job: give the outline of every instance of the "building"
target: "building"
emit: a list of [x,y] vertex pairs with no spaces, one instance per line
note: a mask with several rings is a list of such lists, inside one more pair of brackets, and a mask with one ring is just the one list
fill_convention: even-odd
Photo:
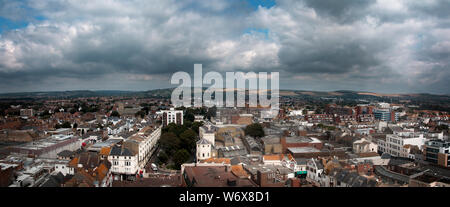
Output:
[[334,116],[329,114],[313,114],[311,115],[307,115],[306,118],[308,122],[313,123],[333,123],[334,121]]
[[115,176],[120,177],[120,180],[126,179],[131,177],[135,177],[138,172],[138,158],[137,154],[132,153],[130,150],[122,146],[113,146],[108,157],[108,161],[110,161],[111,165],[111,173]]
[[323,143],[319,140],[318,139],[313,137],[296,136],[294,137],[283,137],[281,138],[281,142],[283,149],[283,153],[286,153],[288,148],[308,147],[312,147],[318,149],[318,150],[322,149],[323,145]]
[[357,105],[355,109],[356,113],[357,116],[362,115],[366,115],[373,114],[373,106],[371,106],[364,104],[360,104],[358,105]]
[[205,139],[214,146],[215,146],[215,134],[217,130],[217,128],[215,126],[211,125],[205,125],[207,126],[203,126],[199,127],[199,135],[200,139]]
[[386,135],[386,139],[378,139],[378,151],[381,153],[387,153],[393,156],[397,157],[401,157],[414,159],[414,155],[410,151],[411,147],[408,147],[408,145],[413,146],[417,146],[421,150],[422,150],[426,140],[423,136],[423,134],[407,133],[397,133],[395,134],[390,134]]
[[229,158],[235,157],[238,156],[243,156],[248,154],[247,149],[243,146],[236,145],[232,146],[222,147],[217,150],[218,157]]
[[209,141],[206,139],[203,138],[196,142],[196,154],[197,162],[201,162],[199,161],[204,160],[211,158],[213,156],[212,153],[213,144]]
[[266,136],[261,139],[263,143],[263,150],[264,154],[277,154],[282,153],[283,148],[280,139],[281,141],[280,136],[276,135],[270,135]]
[[362,122],[372,122],[376,119],[375,118],[373,114],[361,114],[356,116],[357,120],[357,121]]
[[260,143],[254,138],[250,136],[247,136],[243,138],[243,141],[244,145],[247,149],[251,155],[262,155],[262,148],[261,143]]
[[21,145],[10,148],[10,152],[16,153],[33,157],[46,158],[50,158],[54,159],[58,158],[58,154],[64,150],[75,151],[81,148],[82,141],[79,137],[71,135],[52,135],[50,137],[36,141],[31,142]]
[[338,123],[353,123],[357,121],[357,117],[354,115],[337,115],[335,119],[335,122]]
[[252,180],[257,183],[261,187],[283,187],[287,186],[287,181],[295,177],[294,170],[285,166],[281,165],[273,165],[243,165],[244,169],[250,174]]
[[296,158],[313,158],[322,157],[335,156],[344,159],[348,157],[345,150],[336,148],[332,150],[326,149],[318,150],[317,148],[311,147],[292,147],[294,148],[289,148],[287,149],[287,153],[289,153]]
[[20,109],[20,116],[24,118],[29,118],[34,116],[34,110],[32,109]]
[[307,173],[306,180],[311,183],[315,186],[319,187],[321,186],[325,186],[325,183],[327,183],[325,179],[326,177],[325,175],[323,163],[322,164],[321,160],[313,159],[308,160],[306,165],[306,169]]
[[357,172],[353,172],[346,169],[342,169],[338,168],[333,170],[333,171],[329,173],[330,187],[376,187],[377,185],[377,181],[373,179],[369,179],[364,176],[359,175]]
[[70,170],[67,174],[72,174],[71,179],[67,180],[64,184],[65,187],[110,187],[112,183],[113,177],[110,170],[111,164],[106,160],[102,159],[98,153],[92,152],[84,152],[77,155],[70,161],[68,165]]
[[129,137],[123,144],[126,147],[134,152],[136,152],[138,156],[138,165],[140,169],[143,169],[154,150],[157,143],[161,136],[161,132],[162,126],[151,125],[144,128],[137,133]]
[[373,152],[377,152],[378,148],[378,145],[375,143],[367,139],[363,138],[354,142],[353,143],[353,152],[356,153],[364,153]]
[[239,114],[239,115],[231,117],[231,124],[245,125],[249,125],[253,123],[253,115],[251,114]]
[[143,174],[144,168],[155,149],[157,143],[161,136],[161,132],[162,126],[151,125],[144,128],[137,133],[131,136],[120,146],[113,146],[110,151],[108,158],[112,165],[111,172],[115,175],[120,175],[121,179],[126,178],[130,178],[138,174]]
[[235,170],[230,166],[225,165],[221,166],[220,164],[216,165],[212,164],[203,166],[198,165],[196,166],[190,166],[185,164],[182,168],[183,182],[183,186],[190,187],[257,187],[257,184],[245,176],[241,175],[246,172],[240,169],[238,174],[235,166]]
[[202,115],[194,115],[194,122],[203,122],[204,120],[204,116]]
[[170,124],[170,123],[174,123],[178,125],[183,125],[183,111],[181,110],[175,110],[174,108],[170,108],[170,110],[163,110],[159,112],[162,114],[162,123],[164,127]]
[[352,115],[354,113],[353,108],[347,107],[342,107],[338,106],[335,104],[330,104],[325,107],[325,111],[327,114],[338,115]]
[[449,158],[450,152],[450,142],[445,141],[437,139],[432,139],[434,140],[427,141],[425,144],[425,148],[424,153],[425,157],[425,161],[436,164],[446,167],[450,167]]
[[391,122],[395,122],[395,115],[394,111],[393,111],[389,109],[375,109],[373,110],[373,114],[375,118],[376,119],[382,121]]

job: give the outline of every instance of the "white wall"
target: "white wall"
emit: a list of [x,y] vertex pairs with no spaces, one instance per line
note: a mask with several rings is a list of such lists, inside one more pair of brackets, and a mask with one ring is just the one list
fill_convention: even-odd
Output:
[[196,150],[197,156],[197,160],[201,160],[208,159],[212,157],[211,150],[211,144],[197,144],[197,152]]

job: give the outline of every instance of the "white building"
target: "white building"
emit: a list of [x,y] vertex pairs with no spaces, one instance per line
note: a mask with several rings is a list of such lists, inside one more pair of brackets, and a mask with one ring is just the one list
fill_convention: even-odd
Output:
[[137,133],[133,135],[126,140],[121,147],[115,146],[112,148],[108,159],[112,164],[111,169],[112,174],[135,175],[143,170],[155,148],[156,144],[161,136],[161,132],[162,126],[148,126]]
[[154,149],[157,143],[161,136],[161,131],[162,127],[161,126],[157,127],[152,127],[150,126],[143,129],[139,132],[133,135],[126,140],[124,144],[127,147],[138,154],[138,164],[140,168],[144,168]]
[[29,118],[34,116],[34,110],[32,109],[20,109],[20,116],[23,118]]
[[68,162],[57,162],[59,163],[55,163],[54,170],[55,173],[57,173],[61,172],[64,176],[69,175],[74,175],[75,171],[74,173],[74,168],[70,167],[68,164]]
[[162,115],[162,122],[163,126],[166,126],[170,124],[170,123],[174,123],[178,125],[183,125],[183,111],[181,110],[175,110],[174,108],[170,108],[170,110],[162,110],[156,113]]
[[194,122],[200,122],[204,121],[204,116],[202,115],[195,115],[194,118]]
[[377,152],[378,149],[378,145],[375,143],[367,139],[363,138],[359,140],[358,140],[353,143],[353,152],[356,153],[362,153],[373,152]]
[[108,159],[111,163],[111,172],[116,175],[136,175],[138,172],[138,156],[137,154],[133,154],[130,150],[124,147],[114,146],[111,150],[109,157],[108,155]]
[[303,115],[303,110],[292,110],[289,112],[289,116],[299,116]]
[[319,187],[321,186],[325,186],[325,183],[328,183],[326,179],[327,179],[327,177],[324,172],[324,167],[320,160],[317,160],[313,158],[311,158],[311,159],[307,161],[306,167],[307,175],[306,180],[311,183],[315,186]]
[[386,108],[384,109],[389,108],[390,108],[390,104],[388,103],[387,103],[382,102],[378,103],[378,106],[381,108]]
[[426,138],[424,138],[422,134],[400,132],[395,134],[388,134],[385,140],[382,139],[378,140],[378,150],[383,153],[387,153],[393,156],[409,158],[413,158],[413,155],[410,155],[410,146],[417,146],[421,151],[425,144]]
[[197,143],[196,154],[197,152],[197,162],[201,161],[202,160],[208,159],[212,157],[212,151],[213,145],[208,140],[204,139],[200,139]]

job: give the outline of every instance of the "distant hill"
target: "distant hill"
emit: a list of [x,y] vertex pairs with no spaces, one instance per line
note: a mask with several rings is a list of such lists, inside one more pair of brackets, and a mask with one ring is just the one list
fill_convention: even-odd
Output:
[[40,92],[28,92],[12,93],[8,93],[0,94],[0,99],[20,99],[29,98],[33,99],[48,98],[66,98],[89,97],[111,96],[126,95],[131,93],[133,92],[127,91],[99,91],[81,90],[77,90],[75,91],[62,91]]
[[[370,92],[351,91],[345,90],[327,92],[319,91],[291,90],[280,90],[280,96],[285,97],[290,97],[310,99],[319,99],[324,98],[337,99],[364,100],[371,101],[376,100],[380,101],[387,100],[407,100],[439,103],[441,104],[450,103],[450,95],[439,95],[422,93],[414,94],[386,94]],[[57,98],[67,98],[90,97],[115,96],[125,96],[148,97],[157,97],[170,98],[172,92],[174,88],[169,88],[165,89],[159,89],[144,91],[129,91],[107,90],[92,91],[90,90],[63,91],[45,92],[34,92],[8,93],[0,94],[0,99],[34,99]]]

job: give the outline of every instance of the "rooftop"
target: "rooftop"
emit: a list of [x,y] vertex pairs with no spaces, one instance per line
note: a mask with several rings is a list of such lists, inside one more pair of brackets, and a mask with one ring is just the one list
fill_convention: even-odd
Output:
[[292,148],[288,148],[289,151],[295,154],[298,153],[310,153],[321,152],[321,151],[313,147],[294,147]]
[[249,179],[245,178],[240,178],[234,175],[231,171],[228,166],[197,166],[195,167],[191,166],[186,167],[184,172],[188,181],[188,185],[196,187],[256,187],[257,185]]

